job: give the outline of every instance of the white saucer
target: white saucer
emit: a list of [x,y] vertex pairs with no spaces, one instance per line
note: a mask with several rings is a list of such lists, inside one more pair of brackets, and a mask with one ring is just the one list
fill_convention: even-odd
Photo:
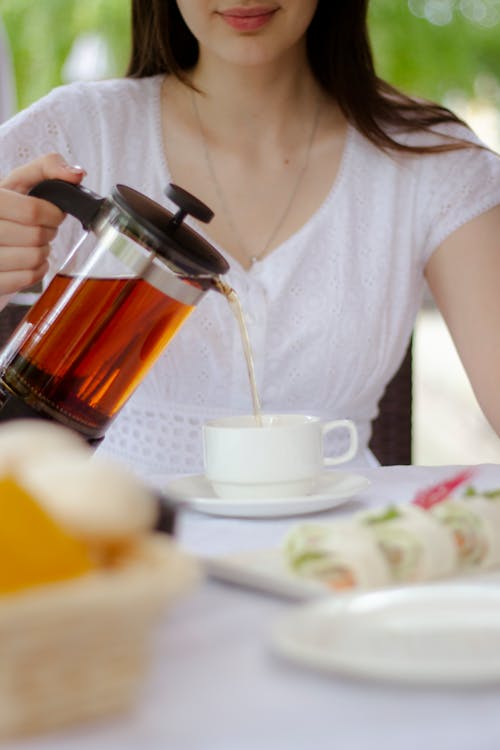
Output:
[[351,497],[367,487],[371,483],[363,476],[334,471],[326,471],[319,479],[317,492],[309,495],[279,498],[233,499],[224,499],[217,497],[205,475],[186,476],[169,482],[164,489],[166,495],[181,503],[185,503],[188,507],[204,513],[218,516],[248,518],[269,517],[280,517],[306,514],[333,508],[345,502]]
[[490,584],[437,585],[417,586],[324,598],[315,603],[303,606],[281,620],[273,630],[273,644],[277,652],[299,664],[325,672],[350,676],[407,683],[465,685],[500,682],[500,589]]

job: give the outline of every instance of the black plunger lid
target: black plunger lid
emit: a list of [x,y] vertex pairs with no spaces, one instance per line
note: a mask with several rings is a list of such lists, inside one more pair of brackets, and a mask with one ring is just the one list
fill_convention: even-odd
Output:
[[189,214],[201,221],[209,222],[213,216],[213,212],[193,195],[173,184],[168,185],[165,192],[170,199],[178,205],[179,211],[174,214],[141,193],[127,186],[119,184],[112,189],[112,199],[119,207],[156,240],[159,245],[156,249],[157,253],[167,259],[188,276],[211,275],[225,274],[229,269],[229,265],[225,259],[214,247],[191,228],[182,223],[185,216]]

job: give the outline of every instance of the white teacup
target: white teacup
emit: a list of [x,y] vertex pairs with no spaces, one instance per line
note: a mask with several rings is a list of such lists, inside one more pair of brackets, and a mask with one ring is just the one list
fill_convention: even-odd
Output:
[[[351,420],[345,419],[323,422],[317,417],[294,414],[262,415],[262,426],[257,423],[255,416],[234,416],[211,420],[203,425],[204,460],[206,476],[218,496],[224,498],[262,498],[299,496],[313,493],[325,466],[339,465],[354,457],[358,447],[358,437],[355,425]],[[333,430],[347,430],[349,434],[349,447],[343,454],[332,457],[324,457],[323,435]]]

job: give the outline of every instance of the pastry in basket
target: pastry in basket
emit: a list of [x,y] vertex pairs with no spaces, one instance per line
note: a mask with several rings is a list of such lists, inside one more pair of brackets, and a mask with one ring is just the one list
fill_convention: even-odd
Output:
[[43,510],[39,503],[10,476],[0,477],[0,594],[9,593],[35,586],[76,577],[86,574],[95,569],[96,565],[86,544],[68,533]]
[[71,439],[66,430],[47,422],[10,423],[0,426],[0,506],[3,518],[0,527],[0,662],[3,668],[0,683],[0,737],[36,732],[130,708],[134,701],[148,665],[152,631],[168,602],[198,581],[199,571],[193,559],[181,551],[170,536],[151,532],[159,506],[153,492],[122,466],[94,456],[85,445]]
[[50,459],[55,456],[70,453],[92,455],[92,450],[86,441],[75,432],[55,423],[43,420],[25,419],[11,421],[0,423],[0,474],[18,469],[34,460],[39,461],[46,456]]
[[48,513],[66,530],[86,543],[93,556],[101,565],[112,564],[114,558],[128,552],[137,539],[151,530],[154,526],[158,511],[157,499],[150,490],[131,472],[109,460],[84,453],[72,453],[61,456],[57,455],[23,465],[17,480],[35,496]]
[[371,534],[365,528],[344,522],[327,524],[304,523],[292,528],[284,540],[284,552],[285,558],[293,571],[302,576],[319,580],[335,590],[344,590],[354,588],[373,588],[386,585],[390,582],[390,573],[386,562]]

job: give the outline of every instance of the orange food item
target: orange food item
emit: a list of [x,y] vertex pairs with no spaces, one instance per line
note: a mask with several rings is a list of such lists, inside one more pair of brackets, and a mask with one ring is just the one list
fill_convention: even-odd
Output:
[[2,477],[0,481],[0,594],[10,593],[29,587],[68,579],[79,576],[91,571],[94,567],[89,551],[84,543],[72,537],[55,522],[38,504],[35,499],[10,477]]

